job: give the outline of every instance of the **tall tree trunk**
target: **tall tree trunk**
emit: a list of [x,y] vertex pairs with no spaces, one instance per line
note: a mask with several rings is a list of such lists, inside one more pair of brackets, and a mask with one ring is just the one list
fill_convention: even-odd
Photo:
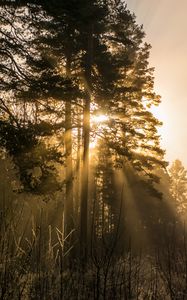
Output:
[[83,152],[82,165],[81,200],[80,223],[80,239],[81,255],[82,259],[86,262],[88,253],[88,197],[89,165],[89,155],[90,133],[90,114],[91,92],[91,70],[92,64],[93,42],[93,31],[92,24],[90,24],[87,37],[88,37],[87,42],[87,52],[85,68],[85,96],[83,116]]
[[[73,240],[72,238],[72,234],[69,234],[74,230],[73,209],[73,174],[72,153],[72,122],[71,109],[72,111],[71,99],[69,99],[65,104],[65,137],[64,141],[65,143],[66,163],[65,161],[66,167],[66,190],[65,194],[64,211],[64,238],[66,238],[65,245],[65,251],[69,251],[68,250],[72,245]],[[70,69],[71,67],[71,55],[67,55],[66,69],[66,73],[67,77],[70,77],[71,73]]]
[[80,203],[80,197],[81,179],[81,157],[81,143],[82,139],[81,132],[81,124],[82,108],[81,111],[79,107],[78,107],[76,112],[77,116],[77,139],[76,158],[76,165],[75,169],[76,175],[76,182],[74,200],[74,208],[76,224],[76,228],[79,228],[80,224],[79,223]]

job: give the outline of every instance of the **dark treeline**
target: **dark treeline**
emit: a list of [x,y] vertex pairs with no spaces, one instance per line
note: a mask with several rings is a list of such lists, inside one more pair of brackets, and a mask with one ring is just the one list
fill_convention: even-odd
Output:
[[[155,118],[150,109],[154,105],[159,105],[160,97],[154,91],[154,70],[148,63],[150,47],[144,40],[145,35],[142,26],[137,25],[135,17],[127,8],[123,0],[110,0],[18,1],[1,1],[0,10],[0,118],[1,176],[0,191],[1,253],[0,268],[2,285],[0,299],[89,299],[143,299],[141,287],[145,288],[146,299],[166,299],[164,295],[170,295],[171,299],[184,299],[172,295],[177,289],[162,276],[168,270],[156,249],[169,249],[171,236],[176,238],[176,247],[182,244],[185,251],[185,233],[181,224],[185,217],[186,201],[186,172],[180,161],[176,160],[168,170],[160,144],[160,138],[157,130],[161,123]],[[167,282],[168,286],[158,293],[157,285]],[[175,255],[175,251],[167,258],[170,263]],[[144,276],[148,269],[152,275]],[[123,276],[127,276],[128,280],[124,284]],[[139,255],[142,251],[146,253],[143,258]],[[157,253],[154,263],[152,254]],[[181,256],[184,262],[186,252]],[[17,280],[20,284],[14,289]],[[145,263],[147,270],[142,267]]]

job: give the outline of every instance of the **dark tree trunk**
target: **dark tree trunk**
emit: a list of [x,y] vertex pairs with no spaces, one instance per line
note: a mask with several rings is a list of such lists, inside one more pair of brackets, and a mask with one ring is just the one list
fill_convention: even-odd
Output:
[[89,155],[90,133],[90,114],[91,92],[91,70],[92,66],[93,44],[93,33],[92,24],[90,24],[87,37],[88,37],[87,42],[87,52],[85,68],[85,96],[83,116],[83,153],[82,164],[81,197],[80,225],[81,256],[82,260],[87,261],[88,249],[88,196],[89,184],[88,186],[89,178]]
[[[73,173],[72,152],[72,122],[71,109],[72,111],[71,99],[68,99],[65,104],[65,140],[64,138],[66,157],[66,175],[65,173],[66,179],[66,189],[64,207],[64,238],[66,238],[65,247],[65,251],[66,251],[72,246],[73,240],[73,234],[70,234],[74,228],[73,211],[74,213],[73,204]],[[67,56],[66,70],[66,74],[69,78],[71,71],[70,72],[71,63],[71,56]],[[70,236],[67,238],[68,234]]]

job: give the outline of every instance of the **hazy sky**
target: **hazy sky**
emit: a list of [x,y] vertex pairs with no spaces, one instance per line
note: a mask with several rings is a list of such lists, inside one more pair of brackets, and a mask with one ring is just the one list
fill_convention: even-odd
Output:
[[155,67],[155,91],[162,96],[162,103],[157,110],[156,114],[158,118],[164,122],[164,124],[161,130],[162,138],[162,145],[165,150],[166,148],[166,159],[172,161],[177,158],[181,159],[187,169],[187,0],[182,0],[178,1],[174,0],[127,0],[126,2],[130,10],[134,12],[137,17],[137,22],[143,25],[146,36],[145,40],[151,44],[152,48],[150,58],[150,65]]

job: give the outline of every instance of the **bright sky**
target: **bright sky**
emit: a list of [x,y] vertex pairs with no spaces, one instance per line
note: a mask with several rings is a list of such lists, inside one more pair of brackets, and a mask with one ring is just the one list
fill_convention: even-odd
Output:
[[182,0],[178,1],[174,0],[126,0],[128,7],[137,17],[137,22],[143,25],[146,36],[145,40],[151,44],[152,48],[150,58],[150,66],[155,67],[155,91],[162,96],[162,103],[157,110],[156,116],[165,123],[164,124],[161,130],[162,138],[162,145],[165,150],[166,148],[166,159],[170,161],[170,162],[177,158],[181,160],[187,169],[187,0]]

